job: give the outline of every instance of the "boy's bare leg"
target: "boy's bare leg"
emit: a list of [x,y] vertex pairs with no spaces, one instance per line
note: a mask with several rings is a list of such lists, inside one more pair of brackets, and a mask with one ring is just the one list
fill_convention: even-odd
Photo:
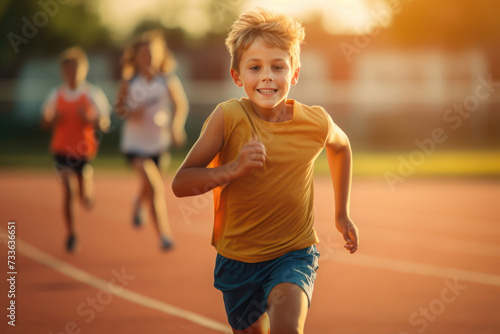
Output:
[[92,208],[95,203],[94,177],[94,170],[92,165],[86,164],[83,168],[81,174],[78,174],[78,178],[80,189],[80,197],[84,206],[88,209]]
[[143,177],[144,182],[148,187],[148,198],[152,214],[158,234],[165,241],[162,247],[166,249],[170,248],[166,239],[172,240],[173,238],[171,229],[168,220],[165,192],[165,186],[160,171],[152,159],[136,159],[135,166]]
[[78,186],[76,178],[74,172],[67,171],[63,171],[61,174],[63,185],[63,208],[65,221],[67,229],[67,241],[66,246],[67,250],[71,252],[75,250],[76,243],[75,218],[76,204],[77,200]]
[[274,287],[268,297],[268,307],[267,312],[270,319],[270,328],[272,334],[303,334],[305,322],[308,310],[308,298],[303,289],[296,285],[291,283],[281,283]]
[[143,216],[142,207],[143,209],[143,203],[147,203],[149,196],[149,186],[147,182],[141,172],[140,179],[140,188],[138,196],[134,199],[133,216],[133,222],[134,226],[138,227],[142,226],[144,217]]
[[161,174],[158,168],[151,159],[144,161],[144,170],[151,190],[150,194],[151,198],[152,210],[155,219],[157,230],[160,235],[165,235],[172,238],[172,232],[169,224],[166,204],[165,187]]
[[257,321],[248,328],[240,331],[233,329],[232,330],[234,334],[269,334],[270,332],[269,318],[267,313],[264,313]]

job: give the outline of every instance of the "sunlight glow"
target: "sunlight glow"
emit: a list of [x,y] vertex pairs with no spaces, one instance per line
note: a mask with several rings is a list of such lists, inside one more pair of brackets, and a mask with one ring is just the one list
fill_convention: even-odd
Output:
[[141,20],[148,17],[153,17],[155,12],[158,13],[157,6],[160,4],[161,0],[151,0],[131,1],[124,5],[123,1],[117,0],[96,1],[98,11],[101,15],[103,22],[111,31],[114,38],[121,39],[128,35],[137,23]]
[[167,27],[179,27],[192,36],[202,36],[211,30],[214,14],[226,15],[226,8],[240,8],[244,11],[260,7],[266,8],[270,10],[289,14],[305,22],[309,22],[319,18],[325,30],[333,34],[364,34],[375,25],[389,25],[393,15],[385,15],[383,23],[378,18],[378,13],[388,8],[385,0],[310,0],[306,1],[302,0],[217,0],[197,0],[175,1],[153,0],[129,1],[125,3],[121,0],[96,0],[94,3],[105,24],[113,32],[113,37],[119,40],[128,36],[135,26],[142,20],[154,20],[162,22]]
[[212,8],[210,0],[167,1],[161,0],[152,0],[128,1],[125,3],[121,0],[102,0],[95,1],[98,11],[101,15],[104,23],[113,33],[113,37],[119,40],[128,36],[138,23],[144,20],[158,21],[162,23],[167,27],[180,27],[189,34],[197,36],[203,36],[210,28],[210,20],[206,12]]
[[306,2],[302,0],[254,0],[245,2],[244,9],[247,10],[257,7],[262,7],[267,9],[286,13],[307,22],[319,16],[322,24],[325,30],[333,34],[364,34],[369,27],[378,24],[374,14],[376,12],[387,8],[386,3],[382,0],[374,0],[370,1],[362,0],[310,0]]

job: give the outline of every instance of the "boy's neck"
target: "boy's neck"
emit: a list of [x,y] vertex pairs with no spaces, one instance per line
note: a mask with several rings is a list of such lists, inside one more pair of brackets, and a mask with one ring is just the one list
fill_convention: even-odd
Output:
[[71,90],[76,90],[81,86],[84,81],[80,82],[65,82],[66,86]]
[[267,122],[274,123],[280,123],[292,120],[293,118],[293,104],[287,104],[285,100],[277,106],[271,109],[266,109],[260,108],[254,104],[251,100],[249,100],[252,108],[255,114],[260,118]]

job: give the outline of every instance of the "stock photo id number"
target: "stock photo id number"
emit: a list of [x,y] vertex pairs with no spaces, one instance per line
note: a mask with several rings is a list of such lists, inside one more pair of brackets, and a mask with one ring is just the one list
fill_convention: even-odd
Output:
[[16,222],[7,222],[7,249],[8,247],[7,254],[7,283],[8,290],[7,295],[8,299],[7,316],[9,326],[15,326],[16,318],[16,279],[17,275],[16,260]]

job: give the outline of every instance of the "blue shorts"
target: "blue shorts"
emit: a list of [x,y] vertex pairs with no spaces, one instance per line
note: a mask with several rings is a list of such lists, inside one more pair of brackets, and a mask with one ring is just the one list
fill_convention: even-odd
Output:
[[266,312],[268,297],[272,289],[280,283],[292,283],[303,289],[307,296],[310,306],[318,265],[319,253],[314,245],[304,249],[290,252],[276,259],[255,263],[248,263],[229,259],[217,254],[214,275],[214,286],[222,292],[229,323],[233,329],[244,330],[250,326]]

